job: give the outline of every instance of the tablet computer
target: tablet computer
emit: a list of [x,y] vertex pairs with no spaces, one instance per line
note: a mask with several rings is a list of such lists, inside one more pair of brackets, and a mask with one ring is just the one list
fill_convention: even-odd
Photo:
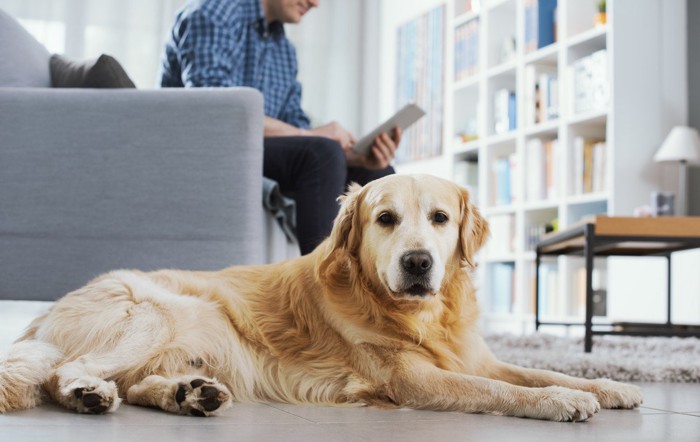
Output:
[[353,151],[361,155],[370,156],[370,149],[376,137],[382,133],[386,133],[390,134],[394,127],[399,127],[405,130],[425,115],[425,111],[415,104],[411,103],[405,106],[398,111],[390,118],[372,131],[360,139],[356,144],[352,146]]

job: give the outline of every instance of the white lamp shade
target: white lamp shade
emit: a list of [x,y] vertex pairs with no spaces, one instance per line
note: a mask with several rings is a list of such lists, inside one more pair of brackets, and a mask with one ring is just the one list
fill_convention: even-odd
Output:
[[670,132],[657,152],[654,157],[654,161],[659,162],[676,162],[685,161],[689,164],[700,164],[700,138],[696,129],[684,126],[676,126]]

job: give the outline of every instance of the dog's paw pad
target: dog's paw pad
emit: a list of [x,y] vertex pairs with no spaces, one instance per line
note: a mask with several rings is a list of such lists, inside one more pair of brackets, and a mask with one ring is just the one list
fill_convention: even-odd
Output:
[[76,400],[76,408],[80,413],[91,414],[103,414],[110,410],[115,404],[115,400],[119,401],[115,391],[113,392],[108,389],[101,389],[102,391],[95,389],[95,387],[80,387],[73,390],[73,395]]
[[209,381],[197,378],[187,383],[179,383],[175,396],[181,414],[188,414],[193,416],[204,417],[211,415],[218,410],[224,409],[230,405],[230,395],[225,387],[213,381]]

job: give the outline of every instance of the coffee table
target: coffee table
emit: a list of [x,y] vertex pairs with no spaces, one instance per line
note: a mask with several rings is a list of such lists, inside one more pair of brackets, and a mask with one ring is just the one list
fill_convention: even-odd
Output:
[[[581,325],[585,326],[584,352],[592,352],[592,336],[597,335],[676,336],[700,336],[700,327],[675,324],[671,322],[671,256],[674,252],[691,249],[700,248],[700,217],[667,217],[645,218],[595,216],[562,231],[549,234],[542,238],[536,248],[535,320],[537,330],[542,325],[562,325],[566,326]],[[667,258],[668,268],[667,297],[668,311],[666,323],[629,323],[593,324],[593,301],[592,274],[594,258],[610,256],[659,256]],[[539,270],[542,256],[576,255],[584,257],[586,270],[585,319],[583,323],[541,321],[539,310],[540,301],[539,284]]]

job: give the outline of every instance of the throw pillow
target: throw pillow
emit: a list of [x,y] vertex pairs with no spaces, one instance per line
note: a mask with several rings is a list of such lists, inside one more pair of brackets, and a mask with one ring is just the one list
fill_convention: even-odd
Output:
[[133,82],[116,59],[108,55],[103,54],[95,60],[90,60],[81,62],[72,60],[62,55],[55,54],[50,57],[50,69],[52,84],[53,87],[62,88],[136,88]]

